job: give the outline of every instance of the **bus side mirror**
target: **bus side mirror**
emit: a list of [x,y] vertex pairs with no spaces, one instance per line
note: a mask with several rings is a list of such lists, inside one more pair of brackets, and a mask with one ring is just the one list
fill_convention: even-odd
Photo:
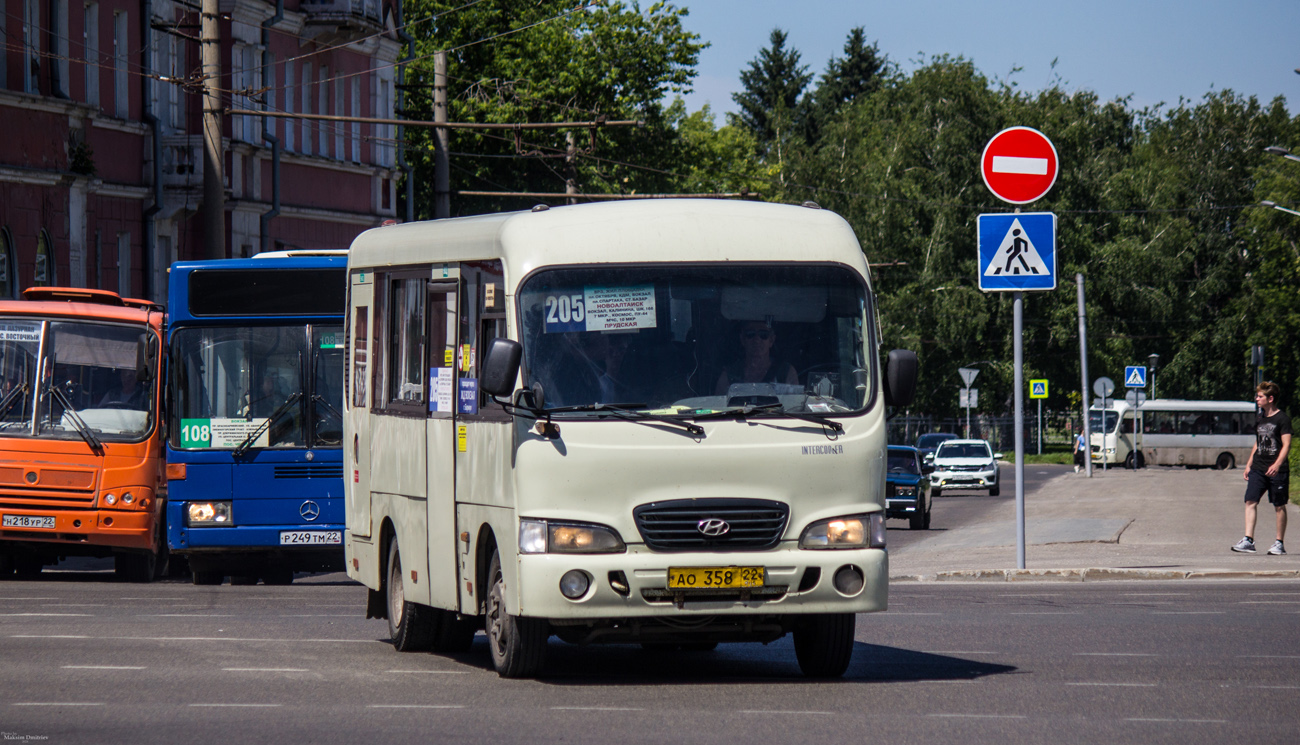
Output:
[[522,352],[522,347],[518,342],[504,338],[494,338],[489,342],[484,358],[480,378],[480,388],[491,395],[501,397],[508,396],[513,390],[518,374]]
[[155,337],[151,334],[143,334],[141,343],[137,345],[136,376],[137,381],[143,383],[151,381],[153,377],[154,368],[157,355]]
[[887,405],[895,407],[907,406],[914,400],[919,366],[917,355],[910,350],[896,349],[888,352],[885,374],[885,401]]

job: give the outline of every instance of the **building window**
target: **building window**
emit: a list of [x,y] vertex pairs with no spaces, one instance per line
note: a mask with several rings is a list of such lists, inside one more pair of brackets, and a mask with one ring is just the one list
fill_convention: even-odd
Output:
[[[292,115],[294,108],[294,65],[293,60],[286,60],[284,70],[284,83],[285,101],[284,112]],[[296,128],[294,118],[285,118],[285,125],[284,148],[287,152],[294,152],[294,133]]]
[[[328,74],[328,67],[320,66],[318,105],[318,114],[323,115],[329,115],[328,101],[329,85]],[[322,119],[319,129],[319,154],[324,157],[328,157],[328,128]]]
[[48,232],[42,228],[38,236],[36,255],[34,284],[38,286],[51,286],[57,283],[57,268]]
[[[334,80],[334,115],[342,118],[345,114],[344,110],[345,94],[344,79],[340,76]],[[344,138],[347,127],[346,123],[338,122],[334,129],[335,134],[334,153],[334,158],[341,161],[346,159]]]
[[85,63],[84,67],[85,83],[85,102],[92,106],[98,107],[100,102],[99,49],[99,13],[98,2],[87,2],[84,7],[84,24],[83,31],[84,45],[83,56]]
[[23,43],[25,72],[23,76],[24,86],[24,92],[34,94],[39,93],[39,75],[40,71],[39,42],[40,31],[39,18],[39,0],[25,0],[23,5],[24,9],[23,22]]
[[[310,62],[305,62],[302,66],[302,88],[301,111],[305,114],[312,113],[311,101],[312,85],[312,68]],[[312,141],[313,124],[312,120],[303,118],[302,123],[302,146],[301,150],[304,155],[312,155]]]
[[0,228],[0,298],[12,299],[16,296],[14,278],[16,265],[14,261],[11,238],[7,228]]
[[70,66],[68,0],[57,0],[52,4],[51,9],[57,16],[54,20],[56,31],[54,43],[55,47],[56,57],[51,68],[55,75],[52,87],[54,92],[70,98]]
[[[350,78],[351,90],[351,116],[356,117],[362,116],[360,103],[361,99],[361,77]],[[353,121],[351,125],[351,158],[354,163],[361,163],[361,147],[360,122]]]
[[116,11],[113,18],[113,53],[114,75],[114,113],[116,117],[125,119],[129,117],[128,81],[127,58],[129,53],[128,40],[127,14],[122,11]]
[[118,283],[118,295],[125,297],[131,296],[131,236],[129,232],[124,232],[117,235]]

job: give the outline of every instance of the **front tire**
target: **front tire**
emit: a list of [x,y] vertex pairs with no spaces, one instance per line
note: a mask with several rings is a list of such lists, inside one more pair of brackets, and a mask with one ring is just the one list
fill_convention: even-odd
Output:
[[388,624],[390,637],[396,650],[405,652],[430,650],[437,628],[437,616],[433,608],[405,601],[404,580],[398,544],[395,539],[391,542],[388,558],[388,579],[386,583]]
[[482,626],[480,619],[474,616],[460,617],[453,611],[434,611],[440,615],[432,645],[432,651],[441,654],[450,654],[469,652],[473,644],[476,633]]
[[512,616],[506,610],[504,581],[499,554],[494,551],[489,568],[490,589],[487,600],[486,628],[493,665],[501,678],[533,677],[539,674],[544,666],[550,627],[546,620]]
[[1216,459],[1215,468],[1219,470],[1229,470],[1235,468],[1235,457],[1230,453],[1225,452],[1219,454]]
[[146,553],[119,553],[114,558],[114,565],[115,575],[121,580],[132,583],[149,583],[154,579],[157,571],[158,555],[152,552]]
[[833,678],[842,676],[850,663],[853,650],[856,615],[851,613],[825,614],[812,616],[794,630],[793,639],[798,663],[805,676],[813,678]]
[[931,493],[931,497],[939,497],[942,493],[942,489],[938,487],[933,487]]
[[1000,485],[996,485],[991,487],[989,491],[989,496],[996,497],[1000,495]]

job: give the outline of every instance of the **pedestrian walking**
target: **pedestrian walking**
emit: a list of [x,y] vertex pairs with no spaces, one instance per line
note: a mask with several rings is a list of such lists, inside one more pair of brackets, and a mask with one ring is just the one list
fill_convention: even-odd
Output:
[[1268,555],[1285,555],[1284,536],[1287,523],[1286,507],[1289,499],[1289,470],[1288,457],[1293,434],[1291,418],[1276,405],[1281,391],[1275,382],[1265,381],[1257,386],[1255,400],[1259,409],[1256,426],[1256,442],[1246,464],[1244,477],[1247,482],[1245,497],[1245,535],[1231,550],[1250,554],[1256,551],[1253,535],[1257,519],[1257,509],[1260,501],[1266,493],[1276,512],[1276,541],[1268,551]]
[[1075,430],[1073,454],[1074,470],[1077,474],[1085,465],[1085,459],[1088,453],[1088,444],[1083,434],[1082,428],[1080,427]]

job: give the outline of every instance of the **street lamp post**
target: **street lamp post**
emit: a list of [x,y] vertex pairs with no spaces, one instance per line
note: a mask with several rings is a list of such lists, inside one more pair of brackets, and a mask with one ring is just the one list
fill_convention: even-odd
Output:
[[1156,399],[1156,390],[1155,375],[1157,366],[1159,359],[1159,354],[1153,353],[1148,356],[1148,366],[1150,371],[1151,381],[1152,399]]
[[1293,161],[1300,162],[1300,156],[1291,153],[1288,149],[1277,146],[1270,146],[1265,148],[1265,152],[1285,158]]

